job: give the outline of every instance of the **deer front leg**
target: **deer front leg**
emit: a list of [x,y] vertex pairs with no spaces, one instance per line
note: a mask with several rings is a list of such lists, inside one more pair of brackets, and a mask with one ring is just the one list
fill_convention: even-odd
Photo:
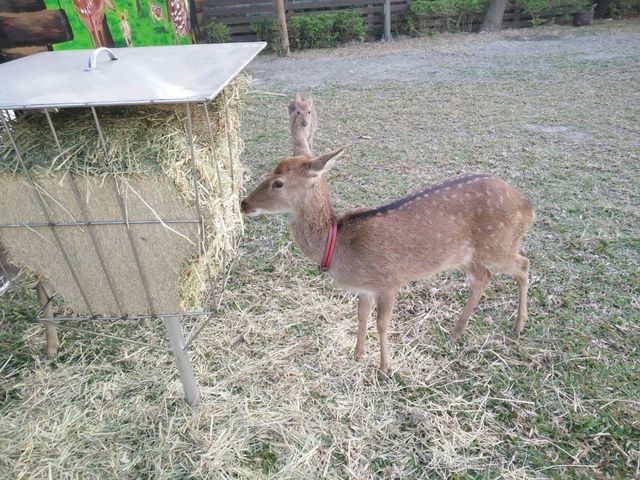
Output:
[[387,333],[391,315],[393,309],[395,298],[395,291],[380,294],[377,299],[377,328],[379,337],[380,351],[380,362],[379,371],[384,374],[388,374],[390,367],[390,363],[387,340]]
[[367,322],[374,304],[374,297],[370,294],[363,293],[359,295],[358,312],[358,329],[357,340],[354,352],[354,358],[356,361],[360,361],[364,355],[366,338]]
[[[55,325],[46,322],[45,327],[45,333],[46,343],[45,354],[47,358],[52,359],[57,356],[59,342]],[[53,309],[50,300],[49,293],[51,290],[50,286],[43,281],[41,281],[36,285],[37,296],[40,304],[43,308],[43,316],[46,318],[53,318]]]

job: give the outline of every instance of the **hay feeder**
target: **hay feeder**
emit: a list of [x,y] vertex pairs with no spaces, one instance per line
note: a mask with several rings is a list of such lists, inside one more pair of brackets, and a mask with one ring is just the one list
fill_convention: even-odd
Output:
[[[12,263],[51,283],[64,303],[64,314],[36,320],[65,326],[82,321],[162,318],[189,405],[199,404],[199,393],[187,349],[217,309],[213,293],[215,283],[221,284],[243,227],[238,205],[242,187],[238,109],[246,81],[238,74],[265,47],[265,43],[246,43],[84,51],[46,52],[0,65],[0,193],[0,246],[6,250]],[[185,340],[180,319],[191,317],[198,320]],[[2,275],[1,292],[9,288],[8,275]]]

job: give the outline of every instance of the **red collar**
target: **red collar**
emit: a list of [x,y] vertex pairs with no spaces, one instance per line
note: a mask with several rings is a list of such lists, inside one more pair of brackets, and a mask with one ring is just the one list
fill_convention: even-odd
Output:
[[330,269],[332,260],[334,255],[336,245],[337,231],[337,224],[332,220],[328,231],[324,254],[319,268],[322,272],[326,272]]

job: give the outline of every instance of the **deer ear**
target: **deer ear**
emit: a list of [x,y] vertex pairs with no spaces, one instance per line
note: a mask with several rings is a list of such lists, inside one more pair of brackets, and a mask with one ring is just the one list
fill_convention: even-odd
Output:
[[313,98],[311,97],[309,97],[306,99],[309,106],[310,109],[313,105]]
[[293,113],[295,110],[296,109],[295,100],[292,100],[289,105],[288,108],[289,113]]
[[327,172],[332,168],[336,161],[344,152],[345,146],[318,157],[316,157],[309,162],[308,167],[309,171],[314,175],[319,176],[323,175]]
[[299,93],[296,93],[294,100],[294,101],[298,102],[303,100],[302,99]]

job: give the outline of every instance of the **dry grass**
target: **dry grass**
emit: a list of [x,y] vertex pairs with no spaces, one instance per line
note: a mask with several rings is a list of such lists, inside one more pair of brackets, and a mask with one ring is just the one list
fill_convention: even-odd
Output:
[[[234,253],[244,224],[238,207],[242,188],[242,165],[239,158],[243,145],[239,130],[239,116],[249,89],[249,79],[243,75],[235,79],[206,109],[201,105],[192,106],[194,149],[196,156],[197,188],[194,183],[185,105],[154,105],[98,108],[97,113],[108,149],[106,157],[97,133],[91,109],[59,109],[50,115],[64,154],[60,152],[44,112],[28,113],[13,124],[13,133],[27,168],[43,193],[53,221],[76,221],[83,216],[77,205],[68,174],[73,173],[89,222],[122,218],[115,193],[120,191],[132,219],[193,219],[197,217],[195,206],[198,197],[205,226],[203,236],[206,255],[200,250],[197,228],[192,225],[138,225],[132,229],[145,276],[155,278],[167,295],[151,291],[150,296],[157,312],[197,311],[208,310],[212,301],[208,273],[216,276]],[[49,232],[42,234],[29,229],[0,230],[0,238],[15,263],[47,278],[76,314],[96,313],[114,315],[119,311],[95,253],[86,228],[62,231],[69,257],[81,259],[74,263],[82,283],[94,283],[100,287],[89,294],[93,298],[91,310],[86,304]],[[103,228],[96,235],[98,243],[105,243],[104,252],[124,315],[150,313],[133,256],[129,253],[125,229],[116,226]],[[0,175],[7,197],[2,218],[9,223],[28,223],[36,219],[44,222],[37,199],[32,193],[6,134],[0,141]],[[164,250],[147,241],[149,237],[164,245]],[[207,112],[212,125],[212,132],[208,129]],[[95,275],[95,279],[83,277],[82,273]],[[173,200],[165,191],[173,189]]]
[[[390,336],[393,376],[379,380],[375,370],[379,354],[372,325],[366,357],[360,365],[349,357],[356,337],[355,298],[333,287],[292,245],[284,218],[248,221],[244,243],[220,314],[205,330],[192,351],[204,402],[196,410],[186,407],[170,356],[102,339],[65,334],[59,359],[50,365],[40,362],[41,330],[27,323],[33,307],[2,298],[0,342],[3,396],[0,408],[0,472],[8,478],[72,477],[83,478],[514,478],[635,478],[640,469],[640,337],[639,216],[638,90],[639,49],[626,51],[625,62],[545,55],[541,53],[507,63],[497,59],[450,82],[415,81],[374,84],[328,85],[313,92],[319,113],[318,152],[353,141],[330,180],[337,210],[377,204],[460,171],[479,170],[497,173],[527,193],[537,206],[537,221],[524,243],[532,265],[530,324],[520,340],[508,335],[517,304],[516,285],[505,276],[495,279],[471,321],[460,346],[452,347],[446,339],[468,293],[463,277],[455,271],[405,289],[398,300]],[[243,158],[251,169],[251,185],[289,149],[285,98],[257,95],[245,119],[247,149]],[[163,334],[159,325],[148,331],[122,324],[94,328],[151,340]],[[451,72],[464,71],[464,59],[451,58]],[[590,33],[616,35],[616,23]],[[638,23],[626,23],[625,30],[640,36]]]

